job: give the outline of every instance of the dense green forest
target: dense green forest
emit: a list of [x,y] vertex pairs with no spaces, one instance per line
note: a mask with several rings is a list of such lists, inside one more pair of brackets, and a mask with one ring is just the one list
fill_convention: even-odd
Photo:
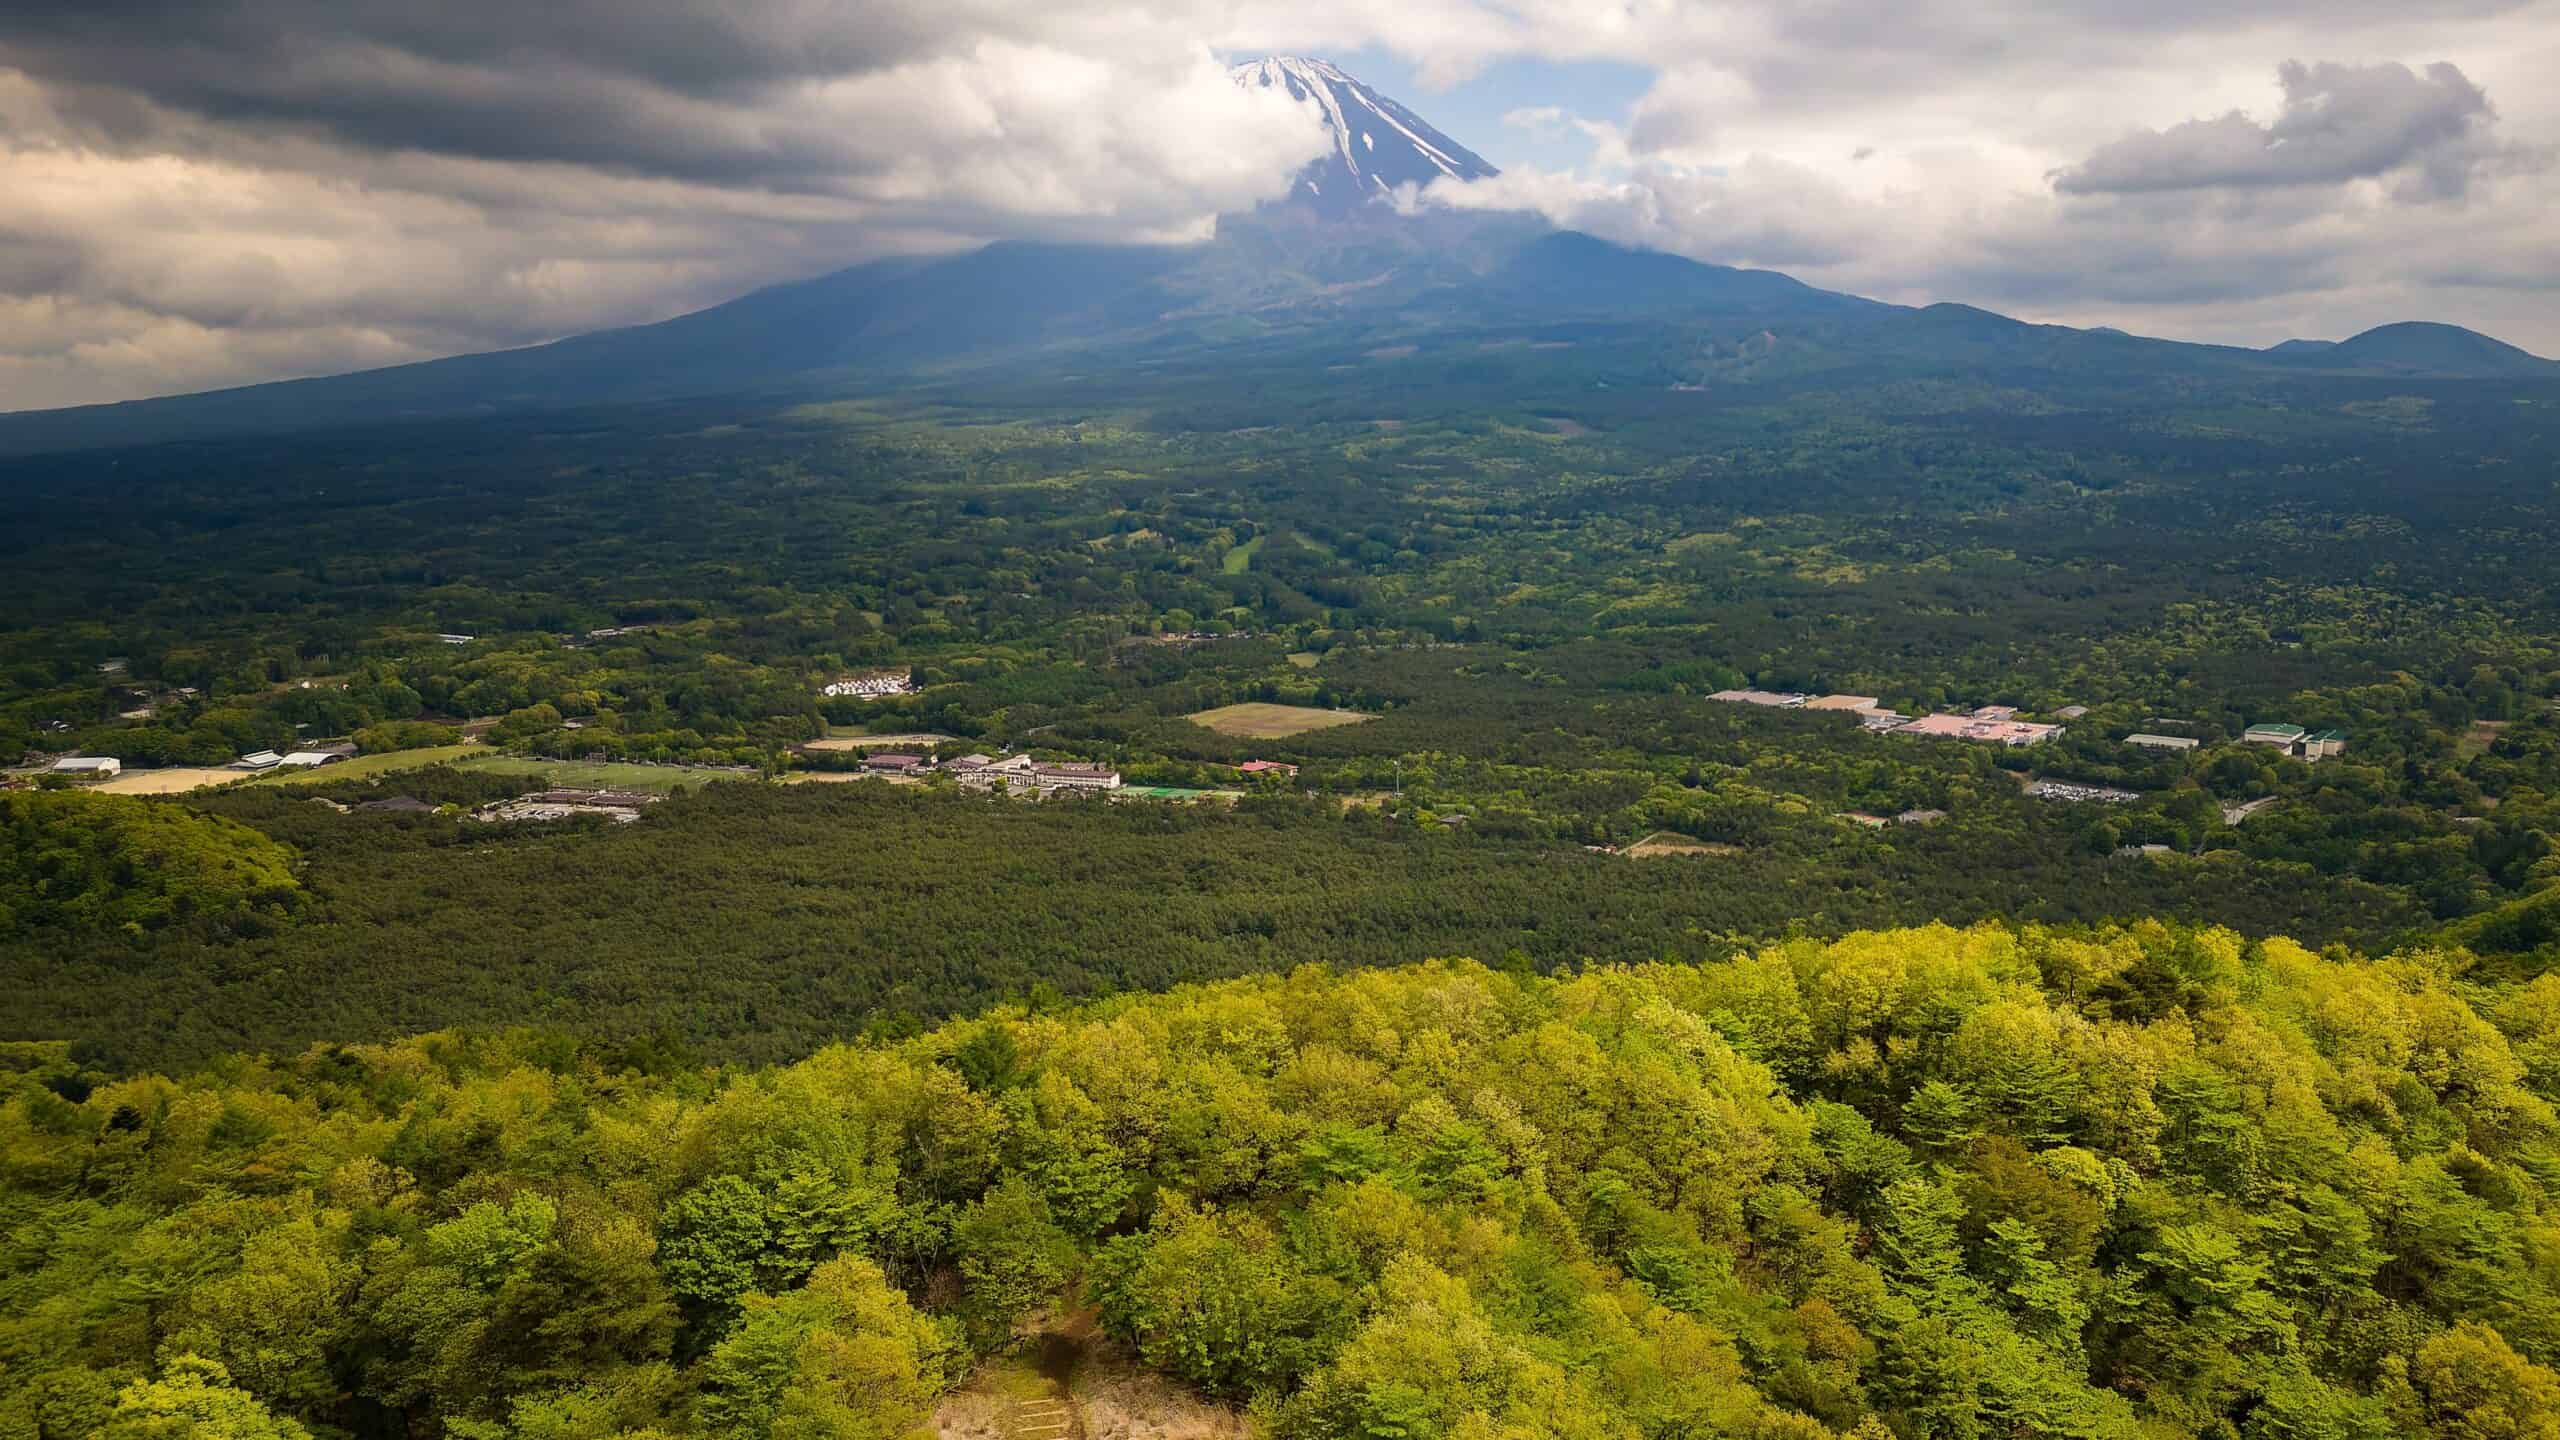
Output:
[[[791,787],[719,782],[658,806],[638,824],[507,827],[436,815],[339,814],[293,790],[254,789],[204,802],[302,853],[308,908],[297,922],[251,937],[208,926],[152,939],[57,927],[6,950],[11,1033],[80,1039],[84,1057],[114,1067],[192,1062],[241,1047],[290,1051],[319,1040],[370,1040],[473,1021],[540,1018],[610,1036],[666,1035],[725,1059],[787,1060],[842,1036],[965,1012],[996,999],[1091,995],[1307,964],[1388,965],[1435,953],[1475,953],[1526,969],[1728,955],[1751,937],[1950,917],[2090,922],[2151,913],[2242,923],[2252,932],[2377,942],[2424,923],[2426,913],[2392,890],[2357,882],[2315,883],[2306,868],[2229,854],[2160,862],[2033,845],[1982,864],[1981,846],[2008,844],[1996,827],[1955,824],[1876,833],[1834,822],[1727,854],[1635,860],[1472,827],[1453,831],[1277,794],[1229,811],[1068,802],[1034,805],[868,784]],[[525,784],[428,771],[387,781],[438,800],[509,793]]]
[[786,1069],[708,1068],[663,1044],[597,1045],[556,1029],[450,1032],[161,1075],[100,1073],[57,1044],[10,1047],[0,1110],[0,1434],[21,1437],[892,1437],[913,1433],[979,1356],[1092,1316],[1110,1364],[1156,1369],[1249,1411],[1275,1436],[2214,1437],[2541,1437],[2559,1417],[2560,978],[2481,985],[2436,949],[2373,958],[2148,923],[2104,932],[1928,927],[1779,943],[1711,964],[1608,967],[1551,979],[1459,961],[1342,974],[1319,967],[1059,1011],[1001,1010],[902,1040],[829,1047]]
[[[627,827],[524,831],[313,807],[256,786],[137,801],[114,815],[218,816],[293,852],[290,886],[162,905],[108,847],[56,846],[42,881],[12,879],[0,977],[17,997],[0,1030],[146,1065],[536,1013],[765,1062],[1004,998],[1151,986],[1305,962],[1392,963],[1431,953],[1522,954],[1529,966],[1719,955],[1756,938],[1920,920],[2174,918],[2383,948],[2440,928],[2519,975],[2560,955],[2546,897],[2560,874],[2560,575],[2551,562],[2558,392],[2547,383],[2265,376],[2204,391],[2063,376],[1769,378],[1712,392],[1632,394],[1575,348],[1363,362],[1367,379],[1120,374],[1113,405],[1073,378],[801,404],[713,401],[0,460],[0,749],[191,765],[338,736],[390,758],[473,731],[490,751],[791,770],[853,763],[794,746],[850,727],[1114,763],[1135,783],[1219,788],[1253,757],[1301,766],[1232,815],[1004,812],[962,799],[712,786]],[[2070,729],[2023,751],[1862,733],[1852,717],[1710,704],[1737,684],[1870,695],[1907,713],[2001,702]],[[1248,741],[1184,718],[1243,700],[1359,710],[1368,723]],[[307,793],[480,802],[505,793],[487,778],[412,771]],[[2313,765],[2237,738],[2269,719],[2342,732],[2348,752]],[[913,670],[916,695],[826,699],[827,679],[875,664]],[[2111,806],[2037,799],[2036,779],[2118,787],[2140,798]],[[1595,854],[1651,835],[1717,848],[1657,862]],[[1934,810],[1939,823],[1871,833],[1845,817]],[[2183,754],[2124,743],[2162,729],[2200,742]]]

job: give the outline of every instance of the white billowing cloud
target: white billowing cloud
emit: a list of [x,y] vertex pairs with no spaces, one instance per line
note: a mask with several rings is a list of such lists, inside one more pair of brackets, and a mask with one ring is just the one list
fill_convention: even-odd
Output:
[[[2298,333],[2339,336],[2394,319],[2428,318],[2472,325],[2547,353],[2560,353],[2560,316],[2548,258],[2560,249],[2560,180],[2549,163],[2556,116],[2527,84],[2529,137],[2511,133],[2487,87],[2459,64],[2275,64],[2272,106],[2261,69],[2256,97],[2199,59],[2199,94],[2178,98],[2129,67],[2072,78],[2038,57],[2018,61],[2049,93],[1992,71],[1963,72],[1885,105],[1861,98],[1780,113],[1731,98],[1773,94],[1766,78],[1665,70],[1624,125],[1608,127],[1590,169],[1573,175],[1515,171],[1489,181],[1434,186],[1428,202],[1474,208],[1531,208],[1574,228],[1720,263],[1781,268],[1813,282],[1907,303],[1953,298],[2047,319],[2257,345]],[[2150,116],[2094,103],[2102,88],[2167,112],[2169,123],[2125,131]],[[2177,118],[2222,96],[2231,99],[2215,118]],[[2487,66],[2512,76],[2529,63]]]

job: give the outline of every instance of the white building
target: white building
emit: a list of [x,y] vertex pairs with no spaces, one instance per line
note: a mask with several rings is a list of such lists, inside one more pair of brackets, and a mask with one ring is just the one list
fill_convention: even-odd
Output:
[[1059,762],[1034,765],[1030,773],[1033,784],[1044,790],[1111,790],[1121,787],[1122,779],[1118,772],[1104,765]]
[[121,771],[121,761],[114,757],[71,757],[58,760],[51,766],[51,773],[81,780],[99,780],[117,776]]
[[2145,733],[2136,733],[2125,736],[2124,744],[2156,749],[2182,751],[2196,749],[2201,742],[2194,738]]

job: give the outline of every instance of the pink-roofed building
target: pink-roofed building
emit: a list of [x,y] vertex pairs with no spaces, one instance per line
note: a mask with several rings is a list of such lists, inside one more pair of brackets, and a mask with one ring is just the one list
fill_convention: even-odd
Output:
[[1236,766],[1240,774],[1251,776],[1274,774],[1286,777],[1297,775],[1298,767],[1293,764],[1256,759]]
[[1952,714],[1935,714],[1915,720],[1896,729],[1890,733],[1935,738],[1953,738],[2013,746],[2025,746],[2043,742],[2062,730],[2062,726]]

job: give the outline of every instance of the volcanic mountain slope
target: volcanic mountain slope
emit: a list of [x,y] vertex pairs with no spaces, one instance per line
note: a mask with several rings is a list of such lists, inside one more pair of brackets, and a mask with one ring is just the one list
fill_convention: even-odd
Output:
[[1314,106],[1322,113],[1335,145],[1332,153],[1309,164],[1293,185],[1289,201],[1334,216],[1348,215],[1390,196],[1399,186],[1423,186],[1442,178],[1473,180],[1497,175],[1496,168],[1400,104],[1327,62],[1300,57],[1272,57],[1234,66],[1229,74],[1242,86],[1280,89],[1300,103]]

